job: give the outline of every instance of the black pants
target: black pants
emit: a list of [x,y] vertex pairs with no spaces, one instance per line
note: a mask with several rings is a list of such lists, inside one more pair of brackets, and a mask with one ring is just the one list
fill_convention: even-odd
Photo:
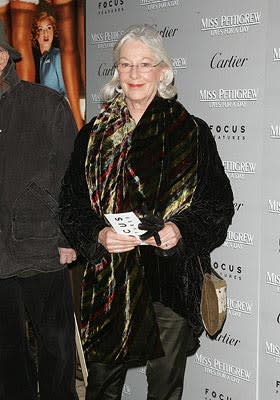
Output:
[[[162,343],[165,352],[165,356],[152,361],[148,361],[146,371],[148,386],[148,391],[147,400],[179,400],[182,398],[186,360],[187,359],[186,352],[189,330],[185,319],[173,312],[170,308],[166,307],[159,303],[155,303],[154,305]],[[126,375],[127,369],[125,365],[121,364],[114,367],[108,364],[94,363],[90,363],[89,368],[88,385],[86,393],[86,400],[121,400],[121,394]]]
[[41,273],[30,277],[22,278],[14,277],[0,280],[0,399],[11,400],[37,400],[37,369],[27,336],[26,319],[26,313],[31,321],[33,330],[37,339],[38,353],[38,377],[40,396],[40,400],[78,400],[75,388],[75,337],[72,299],[69,272],[66,268],[57,272]]

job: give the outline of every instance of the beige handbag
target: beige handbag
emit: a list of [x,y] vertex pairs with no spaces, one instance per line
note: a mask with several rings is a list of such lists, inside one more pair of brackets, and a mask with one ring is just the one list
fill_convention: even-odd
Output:
[[198,261],[203,278],[203,282],[202,286],[201,295],[200,311],[202,320],[206,331],[211,336],[215,335],[222,327],[225,321],[227,313],[227,284],[225,280],[211,267],[211,273],[204,273],[201,263],[200,257],[197,256]]

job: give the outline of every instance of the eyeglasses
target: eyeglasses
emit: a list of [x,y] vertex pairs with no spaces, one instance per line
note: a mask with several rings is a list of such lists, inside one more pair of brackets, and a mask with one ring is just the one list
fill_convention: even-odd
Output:
[[116,66],[119,72],[123,72],[126,73],[130,71],[131,69],[135,67],[140,73],[146,73],[150,72],[153,68],[157,67],[162,61],[154,65],[150,64],[152,63],[147,63],[131,64],[125,62],[121,63],[118,63]]

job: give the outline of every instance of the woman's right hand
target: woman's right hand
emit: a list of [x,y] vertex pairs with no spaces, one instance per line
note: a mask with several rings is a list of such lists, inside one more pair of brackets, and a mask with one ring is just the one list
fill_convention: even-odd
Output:
[[111,227],[104,227],[99,233],[98,238],[98,242],[104,246],[109,253],[120,253],[130,251],[134,249],[137,246],[141,244],[140,240],[132,236],[125,235],[116,233]]

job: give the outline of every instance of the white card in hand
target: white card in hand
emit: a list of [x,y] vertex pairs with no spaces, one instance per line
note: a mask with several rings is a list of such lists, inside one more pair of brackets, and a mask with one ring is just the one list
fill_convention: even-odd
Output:
[[122,234],[134,236],[138,237],[142,234],[146,232],[145,230],[141,230],[137,227],[141,221],[140,220],[135,213],[131,211],[131,212],[118,213],[112,214],[106,214],[104,215],[112,227],[117,233]]

